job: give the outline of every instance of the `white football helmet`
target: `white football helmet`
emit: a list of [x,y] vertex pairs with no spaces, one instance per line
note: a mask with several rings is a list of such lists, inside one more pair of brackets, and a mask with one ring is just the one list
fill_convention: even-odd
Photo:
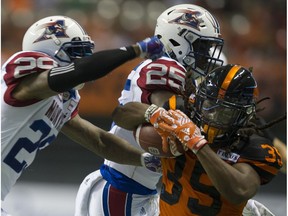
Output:
[[22,47],[23,51],[37,51],[45,53],[54,58],[58,62],[60,66],[64,66],[72,62],[74,59],[93,54],[92,53],[94,48],[94,43],[79,24],[74,20],[68,17],[64,16],[51,16],[42,19],[33,24],[26,32],[23,39]]
[[155,33],[160,39],[164,45],[168,56],[178,61],[188,70],[192,70],[203,76],[204,76],[212,69],[216,66],[222,65],[223,61],[219,59],[224,42],[220,37],[220,27],[218,22],[215,17],[202,7],[191,4],[178,4],[180,5],[173,6],[164,11],[157,19],[157,24],[155,29]]

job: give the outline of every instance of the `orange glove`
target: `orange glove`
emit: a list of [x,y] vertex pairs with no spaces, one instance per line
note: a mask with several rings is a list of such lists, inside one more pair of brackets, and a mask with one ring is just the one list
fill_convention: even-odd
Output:
[[159,127],[167,133],[168,132],[172,133],[180,140],[184,147],[185,148],[187,148],[191,150],[196,154],[200,148],[202,148],[205,144],[209,143],[207,141],[201,133],[201,132],[200,128],[191,121],[188,116],[187,116],[182,112],[179,110],[173,111],[175,110],[169,110],[168,112],[169,116],[167,119],[165,115],[162,119],[164,119],[160,125],[159,123]]
[[145,115],[145,120],[153,125],[155,129],[161,137],[162,139],[162,148],[164,152],[168,152],[169,148],[169,140],[175,139],[175,137],[171,134],[169,133],[162,129],[165,128],[165,124],[161,127],[158,126],[163,124],[163,122],[162,118],[168,119],[166,118],[171,118],[168,114],[168,113],[165,109],[154,104],[152,104],[146,111],[144,117]]

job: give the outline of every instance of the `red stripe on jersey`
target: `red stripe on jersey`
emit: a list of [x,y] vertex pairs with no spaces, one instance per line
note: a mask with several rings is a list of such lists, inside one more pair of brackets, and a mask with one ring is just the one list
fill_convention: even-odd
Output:
[[110,185],[108,194],[109,210],[111,216],[125,216],[126,203],[127,197],[127,193],[121,191],[117,189]]
[[79,110],[79,103],[76,108],[74,110],[71,115],[71,119],[72,119],[78,114]]
[[8,86],[4,94],[4,98],[3,98],[5,102],[6,103],[12,106],[17,107],[22,107],[30,105],[35,103],[41,100],[34,99],[30,100],[20,101],[12,97],[12,94],[13,90],[18,86],[16,85],[20,82],[16,82]]

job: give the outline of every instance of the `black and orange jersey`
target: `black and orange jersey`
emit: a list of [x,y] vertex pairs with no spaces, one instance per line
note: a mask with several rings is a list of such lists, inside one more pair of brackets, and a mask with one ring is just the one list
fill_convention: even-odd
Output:
[[[198,159],[190,150],[183,155],[172,159],[162,159],[163,173],[163,184],[161,193],[160,208],[161,215],[226,215],[241,215],[246,202],[239,205],[235,205],[231,203],[222,196],[213,185]],[[228,152],[224,149],[219,149],[215,150],[218,156],[223,160],[232,165],[238,163],[247,163],[255,169],[261,180],[261,184],[266,184],[277,174],[282,164],[281,158],[277,150],[271,145],[267,139],[256,135],[252,135],[247,143],[239,150],[231,152]]]
[[[236,205],[231,203],[222,196],[213,185],[210,179],[198,159],[190,150],[184,154],[175,158],[162,159],[163,176],[162,181],[162,186],[160,204],[160,216],[181,215],[189,216],[200,215],[221,215],[226,216],[241,215],[246,202]],[[237,163],[247,163],[257,172],[260,178],[261,184],[265,184],[271,181],[277,174],[282,165],[281,157],[277,149],[273,147],[270,139],[254,134],[247,139],[240,140],[235,148],[227,150],[227,148],[216,147],[215,143],[209,145],[220,158],[232,166]],[[171,108],[171,103],[169,103]]]

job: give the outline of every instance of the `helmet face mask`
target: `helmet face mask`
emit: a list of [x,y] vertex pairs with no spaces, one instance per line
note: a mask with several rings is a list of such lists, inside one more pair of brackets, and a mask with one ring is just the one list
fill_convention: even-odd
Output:
[[[60,61],[69,63],[73,61],[78,58],[81,58],[85,56],[89,56],[92,55],[94,47],[94,43],[89,42],[91,41],[85,41],[77,40],[72,39],[72,41],[63,43],[60,49],[55,53],[55,57],[60,60]],[[69,59],[67,61],[67,57],[68,55]],[[64,58],[61,57],[65,56],[64,57]]]
[[[168,56],[176,60],[188,70],[192,70],[202,76],[204,76],[216,65],[220,66],[224,63],[220,58],[220,56],[224,42],[220,37],[220,28],[217,20],[205,9],[196,5],[190,4],[181,4],[169,8],[160,15],[157,20],[157,24],[155,29],[155,33],[160,39],[164,45]],[[215,52],[217,48],[218,52]]]
[[255,113],[256,107],[256,98],[258,94],[257,84],[250,71],[238,65],[233,65],[229,64],[229,65],[219,67],[210,72],[205,79],[199,86],[196,93],[195,104],[195,119],[203,129],[209,139],[209,142],[213,142],[215,136],[220,136],[225,133],[229,136],[241,128],[246,126]]
[[[238,128],[245,124],[250,117],[252,113],[254,108],[253,105],[249,105],[241,107],[239,105],[232,103],[226,102],[221,100],[207,99],[209,98],[204,99],[204,97],[199,104],[200,106],[198,109],[201,114],[201,118],[202,122],[203,123],[208,125],[223,130],[221,131],[226,131],[230,129],[235,127]],[[199,97],[198,100],[200,100]]]
[[34,23],[26,32],[24,36],[22,45],[23,51],[36,51],[45,53],[54,58],[58,62],[61,67],[70,63],[75,59],[92,54],[94,47],[94,43],[86,33],[82,27],[74,20],[68,17],[64,16],[51,16],[42,19]]
[[[218,66],[222,66],[223,62],[224,61],[220,59],[220,54],[222,49],[223,43],[222,39],[208,38],[203,37],[199,36],[199,38],[195,40],[192,44],[192,47],[190,52],[183,58],[184,66],[187,68],[192,69],[197,73],[194,77],[195,80],[199,75],[202,76],[207,76],[205,75],[209,72],[208,71],[212,70]],[[187,59],[191,59],[188,62]],[[218,52],[215,51],[218,50]]]

